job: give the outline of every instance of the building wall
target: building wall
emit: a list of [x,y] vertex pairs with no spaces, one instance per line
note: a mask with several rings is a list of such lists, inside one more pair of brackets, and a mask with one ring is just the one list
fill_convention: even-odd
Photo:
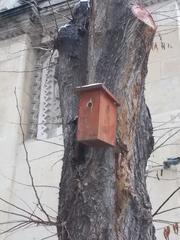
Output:
[[[57,134],[53,134],[46,138],[37,138],[38,129],[41,129],[41,124],[46,127],[44,122],[40,122],[39,117],[34,121],[32,112],[35,105],[31,102],[36,100],[31,96],[35,94],[35,86],[34,81],[38,78],[40,82],[43,76],[52,82],[52,72],[50,68],[50,74],[46,76],[47,70],[45,74],[43,64],[39,65],[40,70],[36,69],[37,60],[40,54],[36,47],[32,46],[32,37],[25,33],[15,37],[11,37],[5,40],[0,40],[0,110],[1,114],[0,125],[0,156],[1,161],[0,176],[0,181],[4,184],[0,184],[0,209],[7,212],[0,212],[0,222],[7,222],[23,219],[10,213],[15,213],[29,215],[6,202],[12,203],[20,207],[29,212],[33,212],[43,219],[47,220],[46,216],[39,209],[32,185],[26,160],[30,162],[34,182],[40,199],[46,211],[51,215],[53,220],[56,222],[58,198],[58,194],[63,152],[63,145],[62,130],[58,124]],[[23,230],[12,234],[8,233],[1,236],[1,239],[16,240],[26,239],[31,240],[39,239],[46,237],[51,233],[56,233],[55,228],[51,228],[47,229],[39,227],[39,228]],[[3,231],[13,226],[6,223],[6,225],[1,225],[0,230]],[[46,89],[41,88],[37,89],[40,98],[45,90],[49,93]],[[37,130],[36,134],[31,137],[31,129],[32,125]],[[18,110],[19,108],[21,119],[21,125],[23,128],[23,134],[20,129],[20,120]],[[23,142],[22,136],[24,133],[25,141]],[[17,96],[18,106],[17,108],[16,96]],[[28,155],[26,155],[25,148],[26,148]],[[39,108],[34,110],[39,112]]]
[[[180,87],[180,39],[178,22],[179,18],[179,10],[178,1],[167,1],[166,3],[158,4],[151,6],[151,10],[158,26],[157,33],[154,42],[149,61],[148,76],[146,80],[146,100],[151,112],[154,130],[155,143],[154,150],[149,160],[148,167],[148,175],[147,182],[150,196],[154,213],[158,208],[167,198],[172,192],[180,186],[180,164],[164,169],[163,162],[170,158],[180,157],[180,97],[179,93]],[[162,222],[155,222],[158,240],[164,239],[163,232],[163,228],[171,224],[167,222],[179,222],[180,216],[180,209],[175,210],[166,212],[155,217],[154,220],[162,220]],[[177,192],[160,211],[168,210],[168,209],[180,206],[180,192]],[[173,233],[172,226],[171,231],[170,239],[176,240],[180,237]]]

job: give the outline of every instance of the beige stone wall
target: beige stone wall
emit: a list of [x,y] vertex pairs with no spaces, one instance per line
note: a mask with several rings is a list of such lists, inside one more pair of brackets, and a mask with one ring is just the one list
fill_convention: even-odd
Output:
[[[148,76],[146,80],[146,100],[151,112],[154,129],[155,145],[155,150],[152,154],[149,160],[147,183],[153,208],[153,212],[157,209],[176,188],[180,186],[180,164],[167,169],[163,169],[163,162],[172,157],[180,157],[180,45],[178,21],[179,12],[177,1],[167,1],[167,3],[156,5],[150,8],[154,11],[154,17],[158,26],[157,33],[154,42],[153,49],[150,56]],[[165,221],[179,222],[180,218],[180,209],[176,209],[156,216],[154,219]],[[180,206],[180,191],[174,195],[174,196],[161,210],[161,211]],[[168,225],[168,222],[162,223],[159,222],[154,224],[156,225],[158,240],[164,239],[163,232],[163,228]],[[170,239],[175,240],[179,239],[179,236],[175,235],[171,226],[171,232]]]
[[[31,108],[31,98],[32,90],[31,86],[36,60],[36,52],[31,46],[31,41],[26,34],[3,41],[0,41],[0,111],[1,115],[0,122],[0,157],[1,161],[0,176],[0,187],[1,197],[10,202],[19,206],[28,211],[33,211],[46,220],[46,218],[37,207],[37,200],[32,189],[26,161],[26,157],[22,141],[22,134],[19,127],[19,118],[17,110],[14,89],[16,89],[20,112],[22,117],[22,124],[26,139],[25,143],[28,153],[28,158],[31,165],[34,181],[37,186],[37,190],[44,207],[48,213],[56,218],[58,195],[58,186],[60,178],[61,161],[62,157],[63,147],[59,146],[62,142],[62,132],[58,137],[54,138],[48,139],[48,143],[34,139],[29,139],[28,131],[30,126],[29,119]],[[0,237],[3,239],[8,236],[7,240],[20,240],[26,238],[27,240],[38,239],[51,234],[43,228],[39,228],[34,230],[21,231],[15,234],[7,234]],[[0,209],[6,211],[22,213],[13,207],[0,201]],[[0,222],[12,221],[18,218],[16,216],[0,213]],[[1,226],[1,230],[12,226],[10,224],[5,226]],[[55,228],[50,230],[55,232]]]

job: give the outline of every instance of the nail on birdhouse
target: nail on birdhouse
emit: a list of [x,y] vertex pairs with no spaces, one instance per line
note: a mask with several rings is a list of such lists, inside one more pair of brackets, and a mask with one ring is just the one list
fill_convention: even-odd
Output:
[[91,146],[105,146],[109,145],[111,146],[115,146],[116,138],[117,111],[119,104],[115,97],[112,94],[102,83],[98,83],[94,84],[77,87],[77,91],[79,95],[79,107],[78,120],[77,137],[77,141]]

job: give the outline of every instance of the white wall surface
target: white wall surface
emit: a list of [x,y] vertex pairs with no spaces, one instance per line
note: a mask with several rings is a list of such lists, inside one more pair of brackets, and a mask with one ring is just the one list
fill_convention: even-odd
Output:
[[[157,33],[154,42],[153,49],[150,56],[149,63],[148,76],[146,80],[146,100],[151,112],[154,130],[155,144],[154,148],[155,150],[150,157],[148,167],[148,176],[147,181],[150,197],[152,202],[153,212],[155,212],[158,208],[176,188],[180,186],[180,164],[172,167],[168,169],[164,169],[163,162],[172,157],[180,157],[180,45],[178,19],[179,21],[179,11],[177,1],[167,1],[166,3],[158,4],[151,7],[151,10],[158,26]],[[158,240],[164,240],[163,228],[169,225],[171,226],[170,240],[178,240],[180,237],[173,233],[172,226],[168,221],[173,222],[180,222],[180,209],[176,209],[156,216],[153,220],[158,220],[155,224],[157,231],[156,235]],[[180,192],[177,192],[165,206],[160,210],[163,211],[176,207],[180,207]],[[159,220],[165,221],[165,223],[160,222]]]
[[0,0],[0,11],[4,9],[10,9],[18,6],[19,5],[18,0]]
[[[26,139],[25,143],[28,153],[28,159],[31,165],[34,182],[37,186],[37,192],[42,203],[47,212],[52,216],[55,222],[57,214],[58,192],[59,185],[63,151],[62,142],[62,131],[57,138],[46,139],[49,143],[33,139],[29,139],[27,134],[29,125],[29,117],[31,109],[31,87],[32,77],[36,56],[31,46],[30,40],[27,35],[17,37],[0,42],[0,118],[0,160],[1,164],[0,173],[0,197],[11,203],[17,205],[26,210],[34,213],[46,220],[46,216],[37,208],[37,200],[31,186],[31,180],[28,172],[29,170],[26,161],[26,157],[25,150],[22,143],[22,133],[20,130],[19,119],[14,92],[15,87],[17,92],[18,104],[22,118],[22,124]],[[0,239],[15,240],[27,239],[28,240],[38,240],[44,237],[51,235],[56,232],[54,228],[47,229],[38,227],[32,229],[17,231],[17,233],[1,235]],[[6,222],[23,219],[14,215],[10,214],[0,212],[0,222]],[[0,209],[4,211],[15,212],[20,214],[24,213],[4,202],[0,199]],[[12,225],[7,224],[0,226],[0,232],[13,226]],[[51,239],[57,239],[55,237]]]

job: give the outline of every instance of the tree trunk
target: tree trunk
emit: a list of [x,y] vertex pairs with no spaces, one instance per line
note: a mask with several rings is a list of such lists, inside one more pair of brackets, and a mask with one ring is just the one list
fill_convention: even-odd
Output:
[[[58,240],[118,240],[122,239],[133,240],[155,240],[151,214],[151,206],[146,188],[145,170],[147,161],[153,147],[152,127],[149,113],[144,100],[144,82],[147,71],[147,62],[155,30],[139,20],[132,13],[130,1],[118,0],[93,0],[89,11],[86,3],[82,2],[75,7],[73,20],[67,26],[60,29],[56,44],[60,56],[57,68],[58,80],[60,91],[60,101],[62,112],[65,151],[64,155],[59,197],[58,222]],[[116,97],[120,103],[118,114],[117,141],[117,147],[90,147],[76,143],[77,111],[78,98],[74,87],[96,82],[102,82]]]

